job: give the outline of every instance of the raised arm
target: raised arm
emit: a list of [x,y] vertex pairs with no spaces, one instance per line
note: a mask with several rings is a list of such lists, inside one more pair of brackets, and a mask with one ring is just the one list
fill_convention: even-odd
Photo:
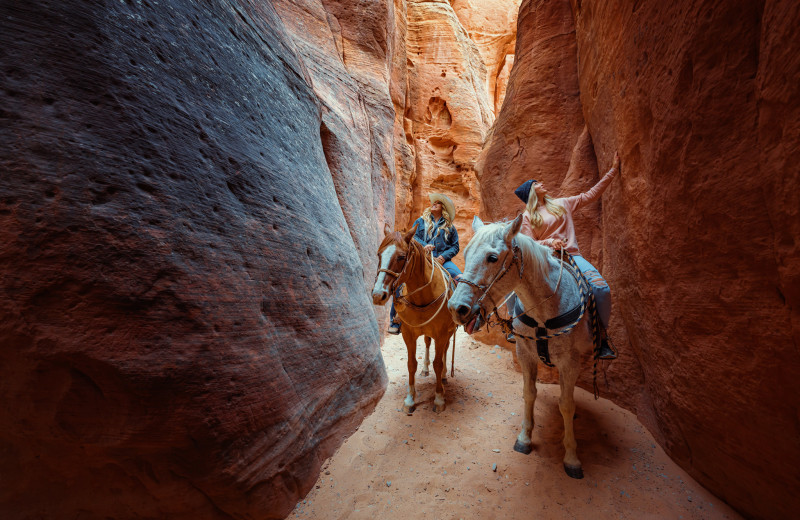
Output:
[[593,202],[599,198],[617,174],[619,170],[620,159],[618,153],[615,153],[614,161],[611,168],[592,188],[585,192],[576,196],[570,197],[564,199],[565,203],[571,205],[574,211],[589,203]]

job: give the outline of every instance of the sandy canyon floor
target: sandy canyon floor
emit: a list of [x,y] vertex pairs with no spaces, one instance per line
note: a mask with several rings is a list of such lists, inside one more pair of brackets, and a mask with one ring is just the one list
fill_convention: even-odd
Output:
[[[440,414],[433,413],[434,376],[417,377],[417,407],[412,416],[401,412],[407,384],[406,349],[400,336],[388,336],[382,350],[390,380],[388,388],[375,410],[325,464],[316,485],[287,518],[305,519],[588,519],[737,519],[741,516],[702,487],[667,457],[635,416],[604,399],[594,400],[590,393],[576,388],[577,416],[575,428],[585,479],[571,479],[562,471],[563,425],[558,406],[559,385],[540,384],[535,408],[534,451],[528,456],[512,450],[520,425],[522,377],[514,368],[511,351],[476,342],[458,329],[454,377],[449,377],[445,390],[447,409]],[[420,359],[425,347],[420,337],[417,354]]]

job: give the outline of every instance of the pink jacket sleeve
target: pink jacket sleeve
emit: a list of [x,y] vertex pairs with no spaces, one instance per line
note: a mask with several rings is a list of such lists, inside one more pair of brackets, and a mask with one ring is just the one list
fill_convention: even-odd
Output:
[[573,211],[578,209],[589,203],[593,202],[599,198],[616,175],[618,170],[615,168],[611,168],[603,177],[603,178],[590,189],[584,193],[571,197],[565,198],[564,202],[572,206]]

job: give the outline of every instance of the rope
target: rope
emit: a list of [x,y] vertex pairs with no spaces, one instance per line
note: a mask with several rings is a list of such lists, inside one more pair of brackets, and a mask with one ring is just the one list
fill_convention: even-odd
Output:
[[593,367],[593,392],[595,400],[599,399],[599,389],[597,383],[597,366],[600,350],[600,340],[598,320],[598,312],[597,314],[595,299],[593,294],[591,294],[589,300],[589,309],[592,320],[592,328],[594,360]]
[[[431,275],[429,281],[412,292],[404,296],[403,298],[407,298],[418,292],[426,287],[432,283],[434,274],[436,269],[432,269],[431,271]],[[431,256],[431,262],[435,265],[433,257],[433,251],[430,252]],[[411,302],[406,302],[409,303]]]
[[452,346],[451,363],[451,377],[454,377],[454,362],[455,350],[456,340],[455,335],[456,337],[457,328],[453,333],[453,342]]
[[[442,278],[445,285],[444,298],[442,298],[442,302],[437,310],[432,314],[430,318],[423,323],[417,325],[413,325],[409,323],[401,317],[400,313],[397,314],[397,318],[406,325],[417,328],[428,324],[435,318],[447,302],[449,294],[450,286],[444,273],[447,273],[442,266],[436,262],[432,260],[434,269],[438,268],[442,274]],[[433,274],[431,275],[431,282],[433,278]],[[437,299],[442,296],[440,295]]]
[[[510,333],[527,339],[538,340],[544,340],[553,338],[570,333],[575,326],[580,322],[587,308],[586,299],[587,301],[587,287],[588,283],[585,280],[571,255],[568,255],[571,266],[575,269],[577,273],[581,273],[581,278],[577,278],[581,299],[580,303],[581,311],[576,321],[560,331],[546,336],[529,336],[520,334],[514,330],[513,323],[514,318],[506,319],[501,318],[496,312],[497,308],[493,313],[506,334]],[[588,291],[590,296],[592,291]]]
[[[591,318],[594,361],[593,372],[593,391],[595,400],[599,399],[599,389],[597,385],[597,363],[599,358],[601,342],[599,325],[595,299],[588,282],[572,256],[568,252],[568,259],[573,270],[572,273],[579,287],[581,299],[580,304],[581,310],[577,319],[567,327],[553,334],[542,336],[529,336],[517,333],[513,326],[513,320],[525,311],[515,316],[505,319],[500,317],[497,306],[493,310],[486,319],[488,327],[492,325],[490,321],[493,315],[506,334],[510,333],[520,337],[532,340],[546,340],[570,333],[581,320],[588,308]],[[478,300],[479,305],[491,288],[510,268],[517,260],[516,250],[512,262],[506,267],[504,262],[504,268],[486,288],[464,279],[461,280],[485,292]],[[540,303],[542,303],[558,293],[562,277],[564,263],[563,259],[564,251],[562,246],[561,251],[561,268],[555,292]],[[507,302],[512,295],[508,295],[503,301],[501,305]],[[522,267],[520,263],[520,279],[522,276]]]

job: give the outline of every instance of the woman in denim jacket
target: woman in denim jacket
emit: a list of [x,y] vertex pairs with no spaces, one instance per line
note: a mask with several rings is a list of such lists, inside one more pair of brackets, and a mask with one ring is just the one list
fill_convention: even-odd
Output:
[[[439,193],[433,193],[429,195],[431,206],[425,209],[422,216],[415,221],[417,228],[414,239],[424,246],[426,253],[433,252],[434,259],[441,264],[456,281],[462,273],[452,260],[460,250],[458,233],[453,223],[455,216],[455,207],[452,201],[446,195]],[[393,301],[390,313],[390,325],[387,331],[391,334],[399,334],[401,325],[394,320],[396,313]]]

